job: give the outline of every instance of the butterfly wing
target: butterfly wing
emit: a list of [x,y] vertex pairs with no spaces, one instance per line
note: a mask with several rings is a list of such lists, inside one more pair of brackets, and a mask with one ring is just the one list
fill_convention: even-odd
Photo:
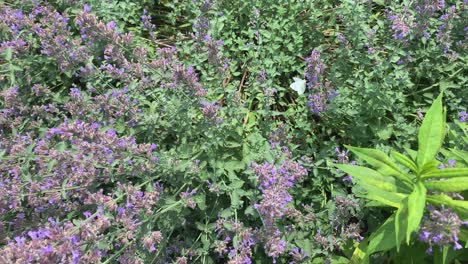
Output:
[[298,93],[298,95],[303,95],[305,91],[306,85],[306,81],[302,79],[294,77],[293,78],[295,82],[290,85],[291,89],[292,89]]

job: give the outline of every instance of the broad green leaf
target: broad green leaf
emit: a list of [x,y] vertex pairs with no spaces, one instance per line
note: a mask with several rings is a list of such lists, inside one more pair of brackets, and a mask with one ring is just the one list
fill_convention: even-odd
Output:
[[372,169],[365,167],[346,164],[335,164],[336,167],[355,178],[361,183],[373,186],[377,188],[388,191],[396,191],[397,187],[393,178],[384,176],[378,172]]
[[451,152],[455,155],[461,159],[467,164],[468,164],[468,152],[460,150],[454,149],[450,149]]
[[417,151],[413,150],[409,148],[405,147],[405,150],[412,160],[416,160],[417,156]]
[[367,248],[366,255],[370,255],[375,252],[384,251],[394,248],[397,242],[400,243],[404,238],[404,234],[401,234],[397,239],[395,235],[395,214],[393,214],[374,232],[372,234],[369,238],[369,244]]
[[459,232],[458,238],[462,241],[468,241],[468,230],[466,229],[460,229],[460,234]]
[[385,6],[385,1],[383,0],[373,0],[373,2],[379,5]]
[[446,264],[450,263],[449,260],[448,251],[449,253],[449,247],[443,245],[442,250],[435,250],[434,253],[434,264]]
[[345,146],[349,149],[355,154],[364,160],[376,169],[377,171],[386,176],[393,176],[406,182],[411,184],[411,178],[407,175],[401,172],[396,164],[383,152],[377,149],[361,148],[349,146]]
[[[370,201],[365,204],[365,207],[387,207],[388,205],[381,202],[375,201]],[[398,206],[392,206],[398,208],[399,206],[399,203],[395,203],[398,204]]]
[[359,243],[359,244],[354,251],[350,261],[351,264],[365,264],[369,263],[369,256],[366,254],[369,240],[369,238],[367,237]]
[[389,192],[370,186],[362,186],[366,189],[367,193],[364,195],[357,195],[367,199],[379,202],[391,207],[400,208],[403,200],[407,195],[399,193],[393,192]]
[[448,196],[444,194],[438,194],[436,195],[427,195],[427,201],[431,203],[432,204],[440,206],[440,205],[444,205],[453,208],[460,218],[464,219],[468,218],[468,201],[459,200],[455,200]]
[[468,168],[452,168],[438,169],[439,168],[432,170],[425,173],[420,176],[424,179],[429,178],[451,178],[464,177],[468,177]]
[[405,199],[403,202],[401,207],[396,211],[395,216],[395,235],[394,233],[395,239],[395,245],[397,249],[397,252],[399,252],[400,246],[401,243],[403,239],[402,239],[407,232],[408,220],[409,216],[408,209],[407,203],[408,205],[408,199]]
[[441,163],[436,160],[432,160],[423,165],[421,169],[421,167],[418,167],[419,171],[418,170],[418,175],[422,175],[430,171],[437,170],[440,164]]
[[419,130],[418,137],[418,152],[416,161],[419,168],[421,168],[428,162],[432,161],[441,148],[443,142],[445,131],[445,114],[442,107],[442,99],[443,93],[441,93],[434,102],[427,113],[425,117]]
[[428,181],[424,182],[424,183],[428,190],[447,192],[459,192],[463,191],[468,190],[468,177],[461,177],[457,178],[454,178],[439,180]]
[[426,202],[426,189],[423,183],[419,182],[415,184],[413,192],[409,195],[408,200],[408,225],[406,237],[406,241],[409,246],[411,232],[417,232],[419,228],[419,225],[423,216],[424,211]]
[[397,161],[403,165],[408,168],[415,173],[417,173],[417,165],[409,158],[404,155],[392,150],[391,153],[391,154]]
[[440,152],[443,154],[446,159],[452,159],[456,161],[458,166],[458,164],[460,164],[465,167],[468,166],[468,152],[463,151],[455,149],[451,149],[447,150],[448,149],[441,148]]

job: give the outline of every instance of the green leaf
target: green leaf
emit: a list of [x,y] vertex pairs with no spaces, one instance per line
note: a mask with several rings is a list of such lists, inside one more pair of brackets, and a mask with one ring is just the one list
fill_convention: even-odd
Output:
[[458,178],[454,178],[439,180],[427,181],[424,183],[428,190],[429,189],[434,191],[451,192],[459,192],[463,191],[468,190],[468,177],[460,177]]
[[404,238],[404,234],[400,234],[397,240],[395,233],[395,220],[396,214],[393,214],[369,237],[369,244],[367,248],[366,255],[370,255],[375,252],[384,251],[394,248],[397,242],[400,243]]
[[383,0],[373,0],[373,2],[379,5],[385,6],[385,1]]
[[455,200],[448,196],[444,194],[439,194],[437,195],[427,195],[427,201],[431,203],[432,204],[440,206],[440,205],[444,205],[453,208],[455,211],[459,216],[459,217],[463,219],[468,218],[468,201],[459,200]]
[[361,148],[349,146],[345,146],[349,149],[355,154],[364,160],[376,169],[377,171],[386,176],[393,176],[404,181],[408,183],[412,183],[410,177],[401,172],[396,164],[383,152],[377,149]]
[[423,165],[421,169],[421,167],[418,167],[419,171],[418,170],[418,175],[422,175],[430,171],[438,170],[438,167],[440,164],[441,163],[436,160],[432,160]]
[[468,164],[468,152],[460,150],[454,149],[450,149],[451,152],[455,155],[461,159],[467,164]]
[[458,236],[461,241],[468,241],[468,230],[466,229],[460,229],[460,232]]
[[449,263],[449,257],[448,255],[449,249],[447,246],[443,246],[442,249],[443,250],[435,250],[434,255],[434,264],[445,264]]
[[400,163],[411,170],[412,172],[417,173],[417,165],[408,157],[407,157],[404,155],[392,150],[391,153],[392,156]]
[[[369,200],[371,200],[379,202],[391,207],[400,208],[402,204],[403,199],[408,196],[403,194],[394,192],[389,192],[369,186],[363,186],[367,189],[367,194],[363,195],[362,196],[363,197]],[[358,196],[361,196],[359,193]]]
[[426,202],[426,189],[423,183],[417,182],[413,191],[408,197],[408,225],[406,237],[406,241],[409,246],[411,232],[417,232],[419,228],[419,225],[423,216],[424,211]]
[[416,160],[417,156],[417,151],[413,150],[409,148],[405,147],[404,149],[405,149],[407,153],[410,157],[412,160]]
[[438,169],[431,170],[421,175],[422,179],[431,178],[449,178],[464,177],[468,177],[468,168],[450,168],[440,169],[436,168]]
[[394,179],[389,177],[386,177],[374,170],[366,167],[350,165],[348,164],[335,164],[336,167],[348,174],[357,179],[359,184],[363,184],[373,186],[380,189],[392,192],[396,191],[397,187],[396,187]]
[[404,239],[399,239],[403,237],[404,237],[405,233],[407,233],[408,220],[409,216],[407,202],[408,204],[408,199],[405,199],[401,206],[397,211],[395,214],[395,245],[397,249],[397,252],[399,252],[401,241]]
[[3,56],[4,57],[6,61],[11,61],[13,54],[13,50],[12,48],[8,48],[4,51]]
[[369,238],[367,237],[359,243],[359,244],[354,251],[350,261],[351,264],[365,264],[369,263],[369,255],[366,253],[367,251],[368,244]]
[[441,93],[434,102],[427,113],[425,117],[419,130],[418,137],[418,152],[416,160],[419,168],[421,168],[428,162],[432,161],[441,148],[443,142],[445,131],[445,114],[442,108],[442,99],[443,93]]

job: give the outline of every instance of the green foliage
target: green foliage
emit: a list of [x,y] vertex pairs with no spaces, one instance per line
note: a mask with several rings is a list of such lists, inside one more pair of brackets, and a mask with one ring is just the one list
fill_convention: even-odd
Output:
[[[443,193],[462,192],[468,190],[468,179],[467,175],[468,171],[467,167],[438,169],[435,157],[440,151],[446,130],[445,117],[445,112],[442,108],[442,92],[434,102],[426,115],[419,131],[418,139],[419,147],[416,160],[394,151],[391,152],[398,162],[409,170],[409,173],[402,172],[398,166],[382,151],[347,146],[351,151],[371,165],[375,170],[364,167],[341,164],[334,165],[357,179],[357,184],[365,190],[364,198],[390,206],[398,209],[372,234],[354,254],[354,261],[360,260],[367,261],[370,255],[379,251],[386,251],[396,247],[398,252],[404,239],[409,246],[412,241],[412,234],[419,230],[427,202],[436,205],[444,204],[458,210],[466,210],[465,201],[454,201]],[[397,190],[397,182],[410,189]],[[428,191],[434,191],[443,192],[439,195],[427,195]]]
[[[165,187],[150,214],[139,214],[142,224],[123,248],[116,236],[121,227],[114,226],[100,237],[98,248],[107,251],[102,260],[112,264],[129,250],[145,263],[180,263],[185,256],[193,263],[225,263],[237,256],[242,234],[256,234],[251,262],[304,263],[390,263],[412,263],[464,261],[468,258],[450,247],[434,250],[434,256],[423,253],[428,245],[414,238],[427,214],[426,205],[451,208],[463,220],[468,219],[468,202],[455,197],[468,197],[468,124],[457,115],[466,108],[467,90],[465,28],[466,4],[451,0],[423,20],[417,17],[419,4],[438,1],[347,1],[324,0],[259,1],[147,0],[82,1],[55,0],[43,2],[66,17],[67,35],[42,40],[33,27],[21,27],[17,35],[15,25],[0,20],[0,162],[0,193],[10,197],[10,188],[1,189],[5,182],[12,183],[11,171],[19,171],[22,187],[18,189],[28,225],[9,225],[6,237],[11,238],[45,224],[49,213],[62,223],[69,220],[81,228],[83,212],[99,208],[95,202],[65,213],[55,207],[39,216],[33,212],[26,186],[48,177],[63,164],[60,160],[51,159],[37,167],[34,162],[41,157],[34,150],[48,132],[63,123],[79,121],[99,124],[102,131],[113,129],[120,138],[133,138],[137,144],[155,144],[158,161],[153,172],[130,171],[131,163],[149,167],[150,162],[138,159],[133,152],[123,153],[123,158],[104,165],[94,163],[93,151],[86,152],[98,177],[86,190],[93,194],[101,190],[123,207],[127,194],[116,187],[118,183],[130,184],[143,192],[154,190],[153,182]],[[283,217],[269,227],[257,208],[265,196],[260,186],[260,177],[252,169],[254,164],[269,163],[277,168],[287,158],[307,169],[308,175],[285,192],[292,196]],[[132,33],[133,42],[122,44],[110,39],[89,42],[76,21],[85,4],[89,5],[98,22],[105,26],[116,23],[116,37]],[[314,114],[310,109],[314,89],[306,75],[312,50],[318,52],[325,68],[312,67],[333,90],[326,98],[326,110]],[[66,202],[83,202],[72,194],[79,186],[71,186],[68,179],[54,188],[38,192],[37,197],[55,196]],[[193,73],[206,95],[196,97],[184,83],[175,83],[174,64]],[[134,102],[138,110],[135,124],[127,121],[129,109],[101,98],[128,89],[128,101]],[[74,42],[91,49],[88,57],[62,70],[60,60],[72,54],[68,48]],[[408,14],[408,35],[403,39],[396,38],[390,14]],[[148,252],[141,246],[141,237],[155,230],[161,230],[164,239],[157,245],[157,252]],[[37,4],[28,0],[0,2],[0,13],[9,8],[21,9],[24,14],[30,14]],[[277,232],[281,234],[277,238],[286,243],[284,251],[275,258],[267,248],[268,237]],[[56,142],[52,151],[74,155],[77,150],[71,142]],[[10,155],[10,146],[27,134],[35,141],[16,148],[21,155]],[[17,214],[8,208],[0,220],[9,223],[16,222]],[[355,165],[341,146],[346,146],[358,160],[366,162],[370,167]],[[145,9],[155,27],[151,33],[141,21]],[[39,97],[31,90],[34,85],[45,86],[51,91]],[[49,42],[60,47],[51,55],[43,54],[43,46]],[[442,18],[453,4],[456,13],[446,26]],[[8,41],[24,39],[27,49],[9,47]],[[209,103],[217,109],[213,119],[207,117],[203,107]],[[160,54],[160,48],[177,48],[169,60]],[[112,67],[129,75],[122,77],[108,73]],[[223,244],[237,255],[216,252]],[[70,88],[81,91],[81,99],[72,98]],[[468,241],[468,232],[463,228],[459,235],[461,241]],[[116,210],[107,210],[104,215],[117,220]],[[440,164],[455,161],[454,167],[439,169]],[[223,242],[219,230],[228,233],[231,240]],[[18,96],[7,97],[15,86],[19,89]],[[426,27],[428,38],[418,31],[421,25]],[[113,58],[108,54],[113,48],[120,53]],[[197,191],[189,198],[181,196],[189,191]],[[0,249],[9,243],[0,237]],[[94,74],[81,74],[88,67]],[[40,24],[46,30],[54,27]],[[102,36],[105,30],[94,33]]]

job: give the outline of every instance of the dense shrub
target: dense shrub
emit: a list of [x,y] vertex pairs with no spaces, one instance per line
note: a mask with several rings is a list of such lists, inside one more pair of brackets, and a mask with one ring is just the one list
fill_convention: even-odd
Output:
[[[410,1],[215,1],[19,1],[0,2],[0,263],[347,263],[461,262],[466,261],[468,206],[466,201],[467,131],[466,26],[467,2],[426,0]],[[407,153],[392,156],[409,169],[391,167],[408,176],[405,194],[419,191],[419,178],[459,177],[425,185],[417,216],[417,223],[400,230],[388,222],[403,223],[406,203],[374,201],[370,187],[353,171],[365,162],[377,167],[373,176],[400,187],[386,167],[358,151],[353,158],[343,145],[375,148],[387,167],[392,161],[385,153],[391,148]],[[437,141],[445,133],[447,138],[430,159],[421,161],[421,143]],[[440,124],[437,137],[424,141],[416,136],[422,123],[421,132]],[[436,124],[429,108],[435,99],[441,121]],[[393,242],[377,247],[373,241],[385,235]],[[405,243],[401,243],[400,235],[405,233]],[[442,109],[441,91],[446,113]],[[415,161],[419,169],[411,170]]]

